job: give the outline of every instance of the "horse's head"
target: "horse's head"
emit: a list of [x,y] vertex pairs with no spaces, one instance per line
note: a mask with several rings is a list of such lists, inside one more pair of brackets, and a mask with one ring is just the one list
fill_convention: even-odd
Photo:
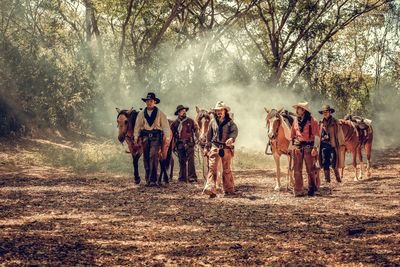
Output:
[[122,143],[125,139],[126,136],[128,132],[128,130],[132,129],[133,125],[132,124],[132,117],[135,112],[134,112],[132,108],[129,110],[121,110],[118,108],[116,108],[117,114],[118,112],[117,121],[117,127],[119,131],[118,136],[118,140]]
[[280,110],[273,109],[269,110],[266,108],[264,108],[267,113],[266,120],[267,127],[268,131],[268,134],[269,138],[273,138],[275,133],[277,133],[279,127],[282,119],[280,114],[283,109],[284,108],[278,109]]
[[196,113],[197,111],[196,121],[199,127],[200,136],[199,138],[201,143],[204,144],[206,141],[206,137],[208,129],[209,124],[211,119],[211,112],[203,109],[199,109],[196,105]]

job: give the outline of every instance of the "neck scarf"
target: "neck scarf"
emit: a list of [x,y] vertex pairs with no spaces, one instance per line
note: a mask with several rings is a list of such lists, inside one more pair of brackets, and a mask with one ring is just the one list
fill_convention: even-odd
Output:
[[223,127],[231,120],[228,113],[226,113],[225,116],[224,120],[221,124],[218,118],[216,120],[218,127],[218,132],[219,140],[222,140],[222,137]]
[[146,120],[150,127],[152,126],[154,122],[158,112],[157,113],[158,109],[157,106],[156,108],[155,106],[150,117],[148,114],[148,111],[147,106],[144,111],[144,116]]
[[302,117],[298,117],[298,121],[300,132],[303,132],[304,130],[305,124],[306,126],[307,121],[310,121],[309,128],[309,137],[311,137],[311,114],[309,112],[305,111],[303,119],[300,118]]
[[178,119],[177,119],[179,123],[177,130],[178,132],[178,137],[182,136],[181,135],[181,130],[182,132],[183,123],[189,118],[185,116],[183,117],[178,117]]

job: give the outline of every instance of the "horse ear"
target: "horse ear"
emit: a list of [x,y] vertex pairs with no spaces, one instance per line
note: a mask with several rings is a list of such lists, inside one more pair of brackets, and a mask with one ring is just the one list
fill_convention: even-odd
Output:
[[133,109],[134,108],[130,108],[127,112],[128,116],[129,115],[132,113]]
[[199,113],[200,111],[200,110],[196,105],[195,109],[196,107],[196,112]]
[[264,106],[264,110],[268,113],[271,112],[265,107]]
[[118,108],[116,108],[117,113],[119,114],[120,113],[120,109]]
[[276,112],[281,113],[283,109],[283,108],[284,107],[281,108]]

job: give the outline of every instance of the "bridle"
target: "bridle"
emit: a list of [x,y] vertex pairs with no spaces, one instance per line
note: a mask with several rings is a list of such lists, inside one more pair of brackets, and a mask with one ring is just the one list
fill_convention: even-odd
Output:
[[[196,119],[197,122],[200,128],[204,130],[202,132],[204,135],[206,130],[204,127],[205,123],[205,121],[203,126],[203,120],[204,120],[209,122],[211,118],[210,117],[210,116],[206,110],[201,110],[201,111],[198,115]],[[199,144],[203,149],[205,145],[205,142],[204,142],[200,139],[199,142]]]

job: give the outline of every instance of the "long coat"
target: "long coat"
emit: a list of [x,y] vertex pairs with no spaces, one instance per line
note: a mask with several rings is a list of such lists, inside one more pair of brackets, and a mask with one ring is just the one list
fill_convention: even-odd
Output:
[[[340,121],[332,116],[327,120],[323,118],[320,122],[320,135],[323,139],[323,132],[328,133],[330,140],[330,145],[335,149],[336,153],[336,168],[345,168],[345,140]],[[321,149],[319,155],[320,165],[322,161]]]

